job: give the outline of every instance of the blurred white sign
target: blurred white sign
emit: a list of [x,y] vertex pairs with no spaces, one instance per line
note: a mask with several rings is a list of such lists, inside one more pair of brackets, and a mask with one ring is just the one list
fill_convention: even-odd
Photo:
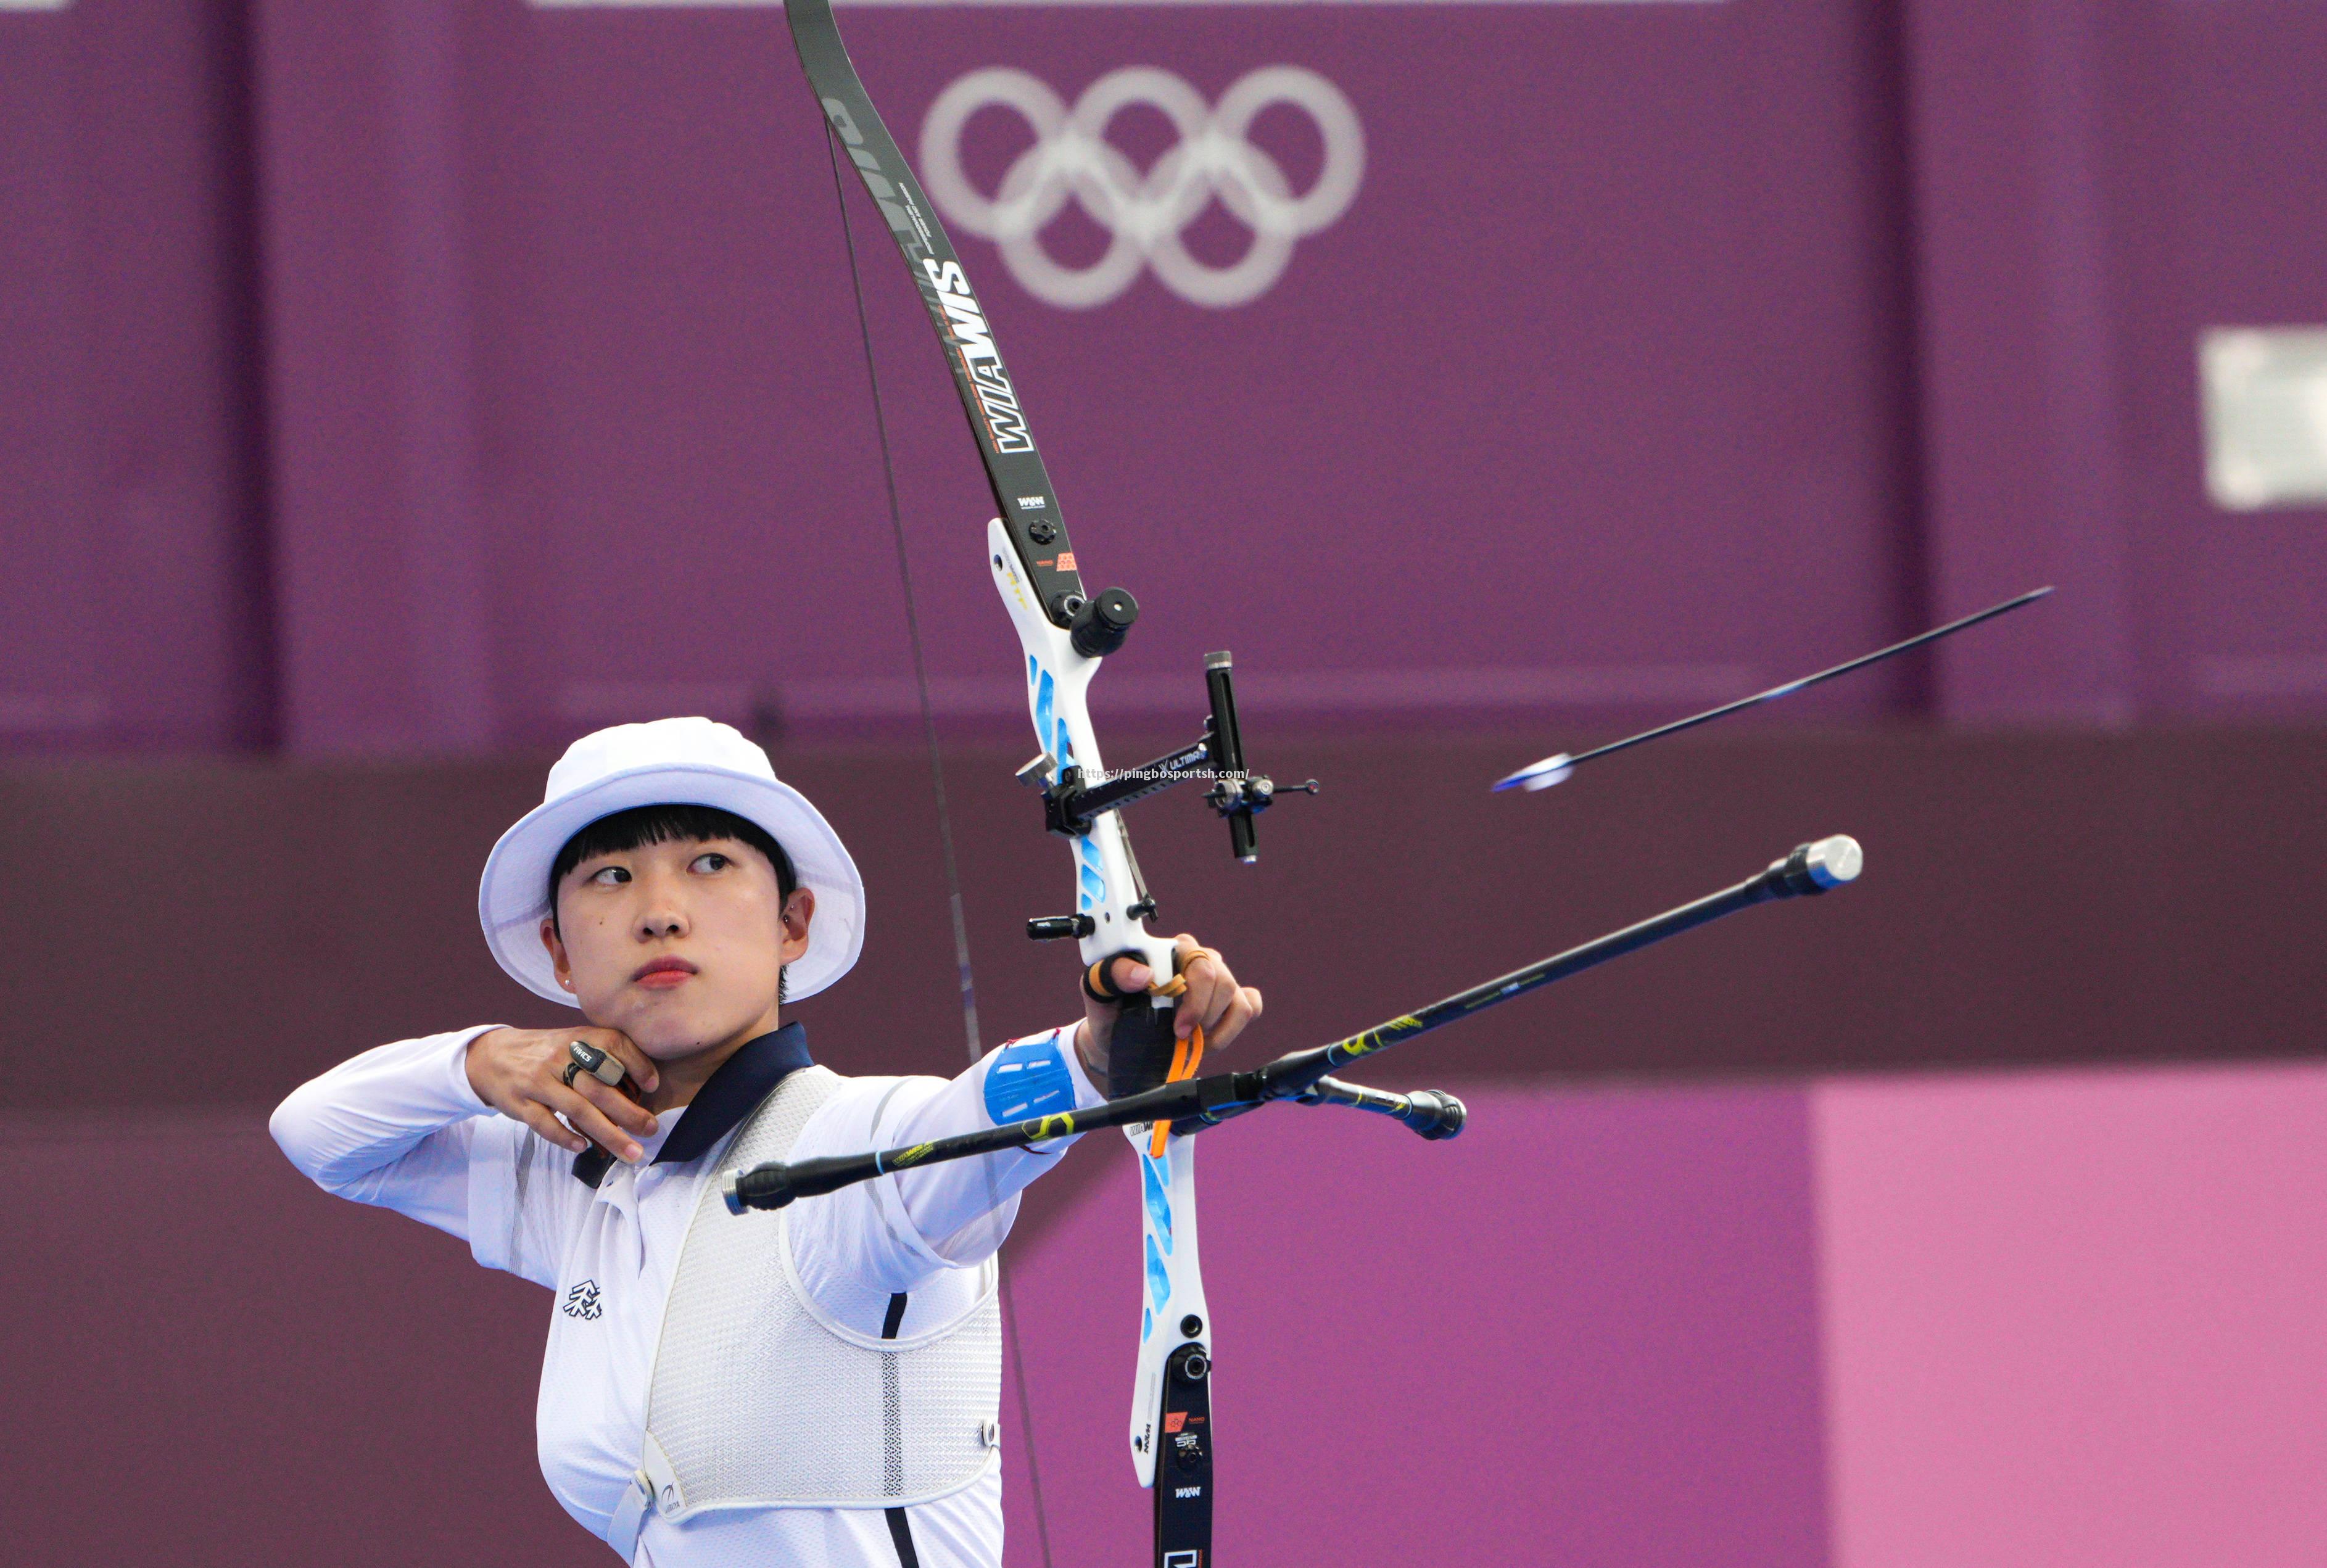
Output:
[[2205,432],[2208,489],[2216,504],[2229,510],[2327,504],[2327,327],[2214,328],[2202,334],[2199,353]]
[[71,0],[0,0],[0,11],[63,10]]

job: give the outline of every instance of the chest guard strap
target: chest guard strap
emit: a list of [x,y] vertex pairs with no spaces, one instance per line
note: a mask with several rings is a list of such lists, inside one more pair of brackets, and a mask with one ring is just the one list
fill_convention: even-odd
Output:
[[719,1192],[724,1171],[788,1158],[803,1126],[845,1080],[820,1065],[791,1072],[745,1121],[704,1188],[678,1261],[650,1381],[641,1466],[615,1515],[609,1543],[631,1558],[649,1508],[673,1522],[711,1510],[806,1507],[895,1509],[931,1501],[966,1489],[997,1465],[1001,1351],[995,1261],[980,1265],[978,1300],[966,1315],[921,1334],[886,1339],[849,1329],[811,1301],[798,1277],[789,1236],[792,1209],[729,1215]]

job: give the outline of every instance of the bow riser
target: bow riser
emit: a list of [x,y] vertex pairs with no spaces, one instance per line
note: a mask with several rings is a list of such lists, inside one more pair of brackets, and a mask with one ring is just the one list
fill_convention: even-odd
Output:
[[[1160,1158],[1150,1155],[1145,1128],[1126,1129],[1141,1162],[1143,1292],[1140,1346],[1128,1434],[1134,1464],[1142,1487],[1154,1486],[1170,1362],[1192,1345],[1209,1365],[1210,1322],[1202,1290],[1197,1235],[1192,1143],[1175,1134]],[[988,565],[1025,651],[1029,711],[1040,748],[1052,761],[1048,782],[1055,785],[1069,767],[1079,767],[1087,779],[1102,777],[1105,769],[1087,706],[1088,689],[1104,659],[1086,657],[1073,647],[1070,634],[1045,616],[1005,526],[998,518],[988,524]],[[1138,954],[1158,976],[1175,973],[1173,943],[1146,931],[1143,912],[1146,896],[1119,812],[1100,815],[1088,833],[1073,838],[1077,879],[1076,913],[1089,917],[1093,929],[1079,944],[1085,966],[1128,952]],[[1152,1014],[1169,1029],[1168,998]]]

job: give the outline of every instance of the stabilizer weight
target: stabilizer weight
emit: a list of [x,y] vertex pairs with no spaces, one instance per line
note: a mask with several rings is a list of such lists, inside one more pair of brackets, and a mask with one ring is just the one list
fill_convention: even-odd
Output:
[[884,1168],[877,1155],[866,1154],[814,1159],[790,1164],[771,1161],[746,1170],[731,1171],[722,1187],[723,1199],[730,1214],[740,1215],[750,1209],[780,1209],[800,1198],[820,1195],[880,1175]]
[[1425,1089],[1408,1094],[1409,1112],[1397,1119],[1428,1141],[1442,1141],[1458,1136],[1464,1127],[1468,1110],[1460,1099],[1443,1091]]

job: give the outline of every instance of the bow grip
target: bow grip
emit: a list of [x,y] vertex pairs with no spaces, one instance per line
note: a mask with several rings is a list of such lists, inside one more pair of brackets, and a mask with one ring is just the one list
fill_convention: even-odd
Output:
[[1111,972],[1114,963],[1126,957],[1145,965],[1154,973],[1171,974],[1171,957],[1160,966],[1151,953],[1129,947],[1106,956],[1087,966],[1084,978],[1086,994],[1117,1010],[1109,1033],[1107,1082],[1102,1088],[1108,1098],[1118,1098],[1158,1087],[1167,1080],[1179,1042],[1173,1029],[1177,1008],[1146,993],[1125,993],[1115,985]]
[[1109,1035],[1107,1095],[1115,1099],[1160,1087],[1168,1078],[1179,1041],[1173,1030],[1177,1008],[1159,1005],[1154,998],[1142,996],[1127,999],[1121,1006]]

